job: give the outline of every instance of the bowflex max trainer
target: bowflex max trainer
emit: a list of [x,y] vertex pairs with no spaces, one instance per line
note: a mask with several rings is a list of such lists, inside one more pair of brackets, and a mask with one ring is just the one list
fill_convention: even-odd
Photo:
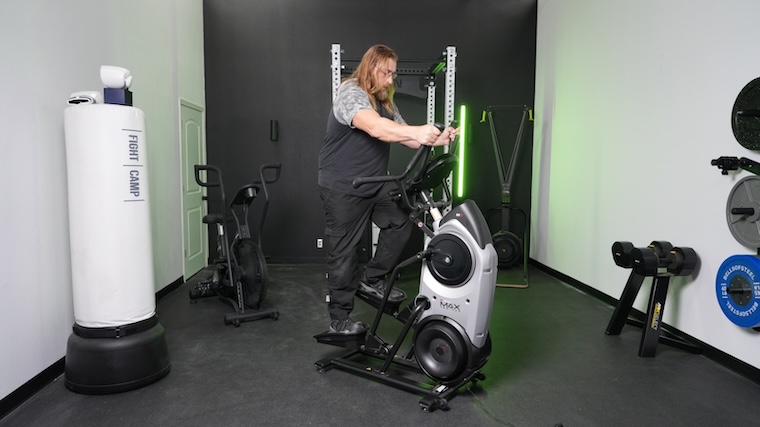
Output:
[[[318,342],[349,348],[342,354],[316,361],[319,373],[336,368],[425,396],[419,402],[424,411],[448,408],[448,398],[462,386],[486,378],[481,372],[491,353],[489,327],[497,273],[497,256],[487,224],[476,203],[468,199],[443,216],[440,211],[450,202],[434,202],[432,189],[443,183],[458,162],[453,154],[446,153],[432,160],[430,147],[419,148],[402,175],[356,178],[354,187],[367,183],[394,181],[398,185],[400,204],[410,211],[409,217],[425,234],[426,247],[414,256],[403,261],[391,272],[389,283],[370,329],[352,336],[325,332],[315,336]],[[402,269],[418,262],[422,263],[419,293],[410,304],[398,312],[387,309],[389,295],[395,281]],[[387,342],[378,335],[378,326],[383,314],[390,314],[404,324],[393,343]],[[400,349],[410,330],[414,330],[410,348],[402,355]],[[447,185],[442,185],[447,194],[444,200],[451,200]],[[424,220],[427,212],[432,219],[431,226]],[[425,374],[432,382],[418,377]],[[421,166],[411,179],[412,171]]]
[[[277,319],[279,314],[276,308],[261,309],[261,304],[266,293],[266,278],[267,274],[266,261],[261,250],[261,239],[264,221],[269,201],[267,185],[276,182],[279,178],[281,164],[263,164],[259,170],[259,180],[240,188],[231,202],[227,205],[221,170],[215,166],[207,165],[194,165],[196,183],[203,187],[219,188],[221,203],[220,213],[204,215],[203,222],[210,225],[214,224],[217,229],[217,257],[212,277],[199,283],[188,292],[191,300],[213,296],[218,296],[229,303],[235,308],[235,312],[225,314],[224,323],[239,326],[243,322],[268,318]],[[258,225],[257,242],[252,239],[248,222],[249,208],[261,188],[264,192],[264,203]],[[237,230],[232,242],[229,242],[227,225],[231,214]],[[205,182],[201,177],[201,171],[212,172],[216,175],[216,182],[207,176]],[[274,170],[274,177],[267,179],[264,173],[268,170]]]

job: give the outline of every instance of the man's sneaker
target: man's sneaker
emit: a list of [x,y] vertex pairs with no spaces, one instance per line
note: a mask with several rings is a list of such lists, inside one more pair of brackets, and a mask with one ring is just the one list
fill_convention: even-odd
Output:
[[355,321],[348,319],[342,320],[331,320],[329,332],[333,333],[350,335],[353,334],[358,334],[362,332],[366,329],[366,325],[359,321]]
[[[388,286],[387,282],[381,279],[371,283],[364,277],[359,281],[358,292],[373,299],[382,300],[386,289]],[[404,301],[406,298],[406,294],[401,290],[394,287],[391,290],[388,301],[392,303],[398,303]]]

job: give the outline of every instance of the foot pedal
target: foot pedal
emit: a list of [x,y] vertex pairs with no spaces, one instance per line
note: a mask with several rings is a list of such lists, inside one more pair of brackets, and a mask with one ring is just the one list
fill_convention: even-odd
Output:
[[[374,308],[379,309],[382,303],[382,299],[376,298],[372,296],[367,295],[357,291],[356,294],[357,297],[374,307]],[[400,306],[404,301],[395,302],[387,301],[384,308],[383,307],[383,312],[390,315],[395,316],[398,311]]]
[[367,328],[358,333],[350,334],[332,333],[327,331],[313,336],[319,343],[328,344],[351,349],[359,349],[365,345],[366,339]]
[[412,310],[413,308],[410,304],[402,309],[402,310],[395,315],[396,319],[405,324],[412,314]]

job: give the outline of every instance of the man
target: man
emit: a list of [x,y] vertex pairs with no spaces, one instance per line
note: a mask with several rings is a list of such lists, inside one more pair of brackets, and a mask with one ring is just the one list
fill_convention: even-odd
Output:
[[[328,251],[328,266],[330,333],[355,334],[362,332],[366,327],[362,322],[351,320],[349,316],[353,308],[354,296],[357,291],[376,299],[382,298],[387,287],[384,277],[394,268],[413,228],[404,211],[391,199],[389,192],[396,187],[391,183],[373,183],[354,188],[351,183],[356,177],[387,175],[391,143],[399,143],[415,150],[422,145],[437,146],[446,145],[456,137],[457,130],[449,127],[441,131],[431,124],[416,126],[407,125],[393,102],[394,82],[398,57],[392,49],[383,45],[374,45],[368,49],[354,73],[340,85],[328,118],[326,135],[320,152],[318,181],[326,215],[325,241]],[[361,274],[358,268],[357,247],[370,220],[380,228],[378,244],[374,255]],[[389,302],[399,303],[407,297],[403,292],[394,288],[389,296]]]

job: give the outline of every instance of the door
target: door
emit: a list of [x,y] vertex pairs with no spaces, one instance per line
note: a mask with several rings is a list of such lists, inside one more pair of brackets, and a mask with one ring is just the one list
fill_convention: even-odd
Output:
[[205,142],[203,128],[203,108],[185,100],[180,99],[181,140],[181,154],[182,192],[184,265],[183,272],[185,280],[198,272],[206,266],[208,233],[206,226],[202,221],[205,211],[203,199],[203,188],[196,183],[194,176],[194,164],[205,164]]

